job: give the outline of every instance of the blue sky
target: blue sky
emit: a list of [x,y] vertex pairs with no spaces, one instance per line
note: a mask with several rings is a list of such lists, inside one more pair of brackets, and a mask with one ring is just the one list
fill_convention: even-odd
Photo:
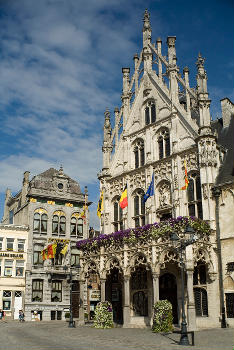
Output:
[[234,101],[233,79],[234,75],[234,32],[233,28],[234,8],[233,1],[223,0],[201,1],[179,0],[175,1],[165,0],[42,0],[0,0],[0,110],[1,126],[0,149],[0,216],[2,216],[5,189],[9,187],[14,194],[20,189],[23,172],[28,169],[33,176],[51,167],[59,168],[61,163],[68,175],[79,181],[82,188],[87,184],[90,198],[94,203],[91,208],[91,225],[98,227],[96,208],[99,192],[97,173],[102,168],[102,156],[101,152],[104,112],[107,106],[112,114],[115,107],[120,107],[120,97],[122,89],[122,67],[133,67],[133,55],[142,49],[142,20],[145,7],[150,11],[153,43],[160,36],[163,42],[163,54],[166,55],[166,39],[168,35],[176,36],[177,63],[182,72],[184,65],[190,68],[190,84],[195,85],[196,68],[195,63],[199,51],[206,58],[205,65],[208,76],[208,89],[212,100],[211,111],[213,119],[221,115],[220,98],[227,97]]

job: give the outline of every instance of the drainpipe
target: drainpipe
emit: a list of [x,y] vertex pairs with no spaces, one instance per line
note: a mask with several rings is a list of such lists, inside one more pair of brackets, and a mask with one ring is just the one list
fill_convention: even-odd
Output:
[[213,187],[212,189],[212,193],[215,199],[215,209],[216,229],[216,233],[217,249],[218,261],[219,281],[219,286],[220,302],[221,322],[221,328],[225,328],[227,327],[224,301],[224,297],[223,276],[222,258],[221,247],[220,232],[219,211],[219,198],[221,194],[221,191],[219,187]]

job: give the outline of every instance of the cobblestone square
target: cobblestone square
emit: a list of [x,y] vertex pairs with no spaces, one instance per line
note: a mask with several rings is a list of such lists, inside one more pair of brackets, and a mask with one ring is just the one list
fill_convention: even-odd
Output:
[[[150,329],[130,329],[118,328],[102,330],[103,329],[96,329],[91,326],[79,326],[76,328],[68,328],[68,324],[64,322],[29,322],[21,323],[14,321],[0,322],[0,350],[51,350],[55,349],[64,350],[123,350],[127,349],[134,350],[154,350],[182,349],[185,347],[178,345],[179,338],[179,334],[153,334]],[[207,350],[212,349],[233,350],[234,344],[234,333],[232,328],[227,329],[208,329],[195,332],[195,346],[188,346],[187,349],[198,350],[202,349]]]

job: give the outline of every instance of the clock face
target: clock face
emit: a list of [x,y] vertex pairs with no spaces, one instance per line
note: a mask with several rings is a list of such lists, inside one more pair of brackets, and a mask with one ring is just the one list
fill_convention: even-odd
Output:
[[58,184],[58,189],[62,190],[63,188],[63,184],[61,183]]

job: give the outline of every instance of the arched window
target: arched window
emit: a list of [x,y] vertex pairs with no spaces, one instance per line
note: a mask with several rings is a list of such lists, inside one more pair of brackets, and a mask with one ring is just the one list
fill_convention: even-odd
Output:
[[161,159],[170,156],[171,151],[170,148],[170,135],[168,129],[164,128],[165,129],[161,129],[158,135],[158,145],[159,159]]
[[65,236],[66,230],[66,220],[65,213],[62,211],[56,211],[53,216],[52,223],[52,234],[55,235]]
[[35,233],[46,234],[47,232],[47,224],[48,218],[47,213],[45,209],[39,208],[41,209],[36,209],[34,213],[33,228],[33,232]]
[[116,232],[120,230],[123,230],[123,211],[121,207],[119,206],[119,202],[120,198],[118,197],[117,196],[113,203],[114,217],[113,223],[113,228],[114,232]]
[[149,101],[146,106],[144,112],[145,110],[145,124],[148,125],[155,122],[156,120],[156,110],[155,103],[153,101]]
[[44,247],[42,244],[35,244],[33,248],[33,265],[43,265],[42,253],[41,255],[41,253]]
[[134,203],[134,214],[133,219],[135,223],[135,227],[144,226],[145,224],[145,203],[143,199],[144,199],[144,192],[141,190],[137,190],[139,191],[136,191],[133,197]]
[[144,165],[145,163],[145,155],[144,144],[143,140],[138,140],[140,141],[135,142],[134,149],[135,167],[135,168],[139,168],[139,167]]
[[191,173],[190,175],[189,173],[189,177],[188,192],[187,190],[188,196],[188,208],[189,214],[190,216],[194,216],[202,219],[203,217],[202,204],[202,197],[201,190],[200,177],[198,173]]
[[71,236],[78,237],[83,237],[83,219],[81,218],[79,213],[73,213],[71,219]]

